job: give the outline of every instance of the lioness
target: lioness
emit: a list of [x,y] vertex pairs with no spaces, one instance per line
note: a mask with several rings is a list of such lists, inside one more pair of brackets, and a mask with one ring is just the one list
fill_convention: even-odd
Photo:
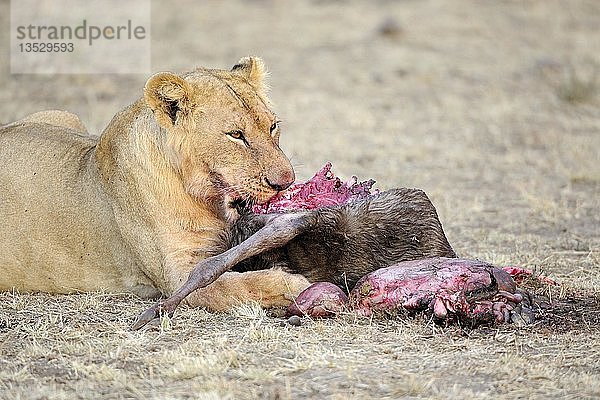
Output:
[[[294,182],[294,173],[289,161],[279,147],[280,128],[277,116],[271,111],[266,91],[264,66],[260,58],[242,58],[230,71],[201,68],[180,76],[170,73],[157,73],[146,82],[142,98],[116,115],[98,139],[88,136],[79,120],[71,114],[57,111],[38,113],[0,128],[0,289],[60,293],[96,291],[131,292],[143,297],[169,295],[181,286],[196,263],[222,249],[218,237],[237,213],[229,204],[238,199],[264,202]],[[310,283],[302,276],[275,269],[239,273],[228,271],[209,286],[196,291],[186,299],[190,305],[215,310],[225,310],[244,301],[253,300],[266,307],[284,305]]]
[[248,212],[247,203],[267,201],[294,181],[294,171],[279,146],[280,127],[277,118],[270,109],[264,82],[265,69],[261,59],[249,57],[241,60],[231,71],[202,69],[180,76],[170,73],[158,73],[147,81],[142,98],[116,115],[98,140],[90,136],[77,116],[63,111],[42,111],[0,128],[0,290],[38,291],[61,293],[94,291],[131,292],[143,297],[170,296],[145,313],[135,325],[139,327],[163,310],[170,312],[185,298],[189,304],[220,312],[246,301],[255,301],[265,307],[288,305],[292,298],[309,285],[309,281],[326,280],[349,288],[364,274],[393,263],[427,257],[455,257],[434,208],[424,192],[416,189],[395,189],[357,203],[281,215],[256,215]]

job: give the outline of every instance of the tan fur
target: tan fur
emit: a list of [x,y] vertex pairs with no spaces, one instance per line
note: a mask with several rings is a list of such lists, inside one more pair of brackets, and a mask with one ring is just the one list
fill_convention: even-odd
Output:
[[[229,206],[230,200],[241,197],[264,202],[276,193],[273,184],[288,185],[294,177],[290,163],[278,146],[279,128],[270,131],[277,118],[270,109],[264,81],[265,71],[262,61],[256,58],[243,58],[232,71],[200,69],[181,76],[165,72],[153,75],[145,86],[142,98],[116,115],[98,140],[85,135],[86,129],[75,115],[61,111],[48,111],[34,114],[0,129],[0,289],[60,293],[101,290],[116,292],[133,292],[145,297],[171,293],[181,285],[195,264],[215,251],[219,234],[235,213]],[[309,284],[304,277],[274,270],[244,273],[227,273],[207,288],[201,289],[188,298],[189,304],[216,310],[225,310],[241,302],[252,300],[267,306],[288,304],[290,298]],[[249,146],[228,133],[242,131]]]
[[88,133],[87,129],[78,116],[67,111],[59,110],[46,110],[31,114],[16,122],[19,123],[45,123],[59,127],[69,128],[81,133]]

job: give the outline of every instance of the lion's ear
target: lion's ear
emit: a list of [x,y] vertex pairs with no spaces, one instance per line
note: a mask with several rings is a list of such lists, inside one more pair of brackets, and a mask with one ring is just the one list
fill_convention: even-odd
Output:
[[169,72],[162,72],[154,75],[148,80],[144,88],[144,98],[149,107],[153,110],[155,117],[159,124],[165,127],[172,127],[181,119],[190,116],[193,110],[194,105],[193,98],[193,90],[190,84],[179,76]]
[[267,69],[262,59],[255,57],[244,57],[239,60],[237,64],[233,66],[231,72],[242,76],[259,92],[266,95],[267,88],[266,79],[265,79],[268,74]]

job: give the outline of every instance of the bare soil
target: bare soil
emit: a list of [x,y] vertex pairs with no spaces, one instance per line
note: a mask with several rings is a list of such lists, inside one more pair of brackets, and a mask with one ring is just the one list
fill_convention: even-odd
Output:
[[[580,399],[600,397],[600,140],[600,2],[593,0],[460,1],[308,1],[234,0],[226,2],[188,1],[152,3],[152,70],[186,71],[197,65],[226,68],[248,53],[262,56],[271,70],[271,96],[284,123],[282,147],[292,158],[300,180],[307,178],[328,160],[340,176],[377,179],[379,188],[418,187],[426,191],[436,206],[451,244],[462,257],[481,259],[499,265],[517,265],[543,272],[562,284],[559,288],[535,287],[550,306],[537,309],[538,322],[526,327],[511,325],[470,327],[436,325],[425,317],[360,319],[351,315],[333,320],[303,320],[299,327],[282,324],[283,320],[249,304],[225,315],[181,308],[173,319],[137,333],[128,329],[137,314],[152,303],[124,294],[97,293],[65,296],[0,293],[0,399],[224,398],[483,398]],[[147,75],[10,75],[8,61],[9,1],[0,0],[0,45],[6,54],[0,61],[0,122],[9,122],[35,111],[50,108],[72,110],[97,135],[119,109],[139,98]]]

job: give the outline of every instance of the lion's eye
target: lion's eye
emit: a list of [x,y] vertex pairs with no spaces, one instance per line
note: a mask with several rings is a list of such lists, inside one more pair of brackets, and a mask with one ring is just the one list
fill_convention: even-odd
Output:
[[225,133],[230,140],[239,142],[243,143],[246,147],[249,147],[249,144],[244,135],[243,131],[239,130],[235,130],[228,132]]
[[271,125],[270,130],[270,134],[273,135],[275,133],[279,126],[279,121],[276,121]]
[[227,132],[226,134],[232,138],[234,139],[243,140],[245,141],[245,138],[243,132],[240,130],[234,130],[236,131]]

